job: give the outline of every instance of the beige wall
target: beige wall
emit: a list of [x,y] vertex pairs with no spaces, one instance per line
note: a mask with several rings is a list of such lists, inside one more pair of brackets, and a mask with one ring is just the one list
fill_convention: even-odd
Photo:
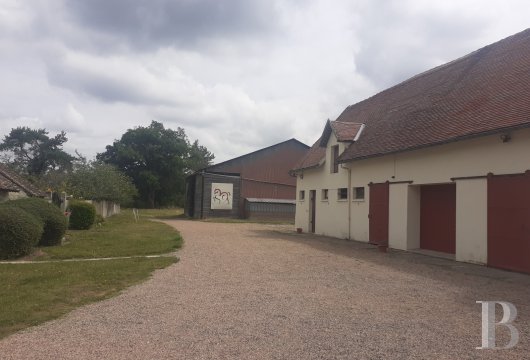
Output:
[[457,200],[456,207],[456,260],[483,264],[487,263],[487,179],[469,179],[456,181]]
[[[344,143],[338,143],[335,136],[331,134],[326,152],[326,159],[325,164],[317,168],[304,171],[302,176],[297,176],[297,199],[295,221],[295,227],[302,228],[304,232],[309,232],[310,203],[309,190],[316,190],[316,233],[341,238],[348,238],[348,216],[347,216],[349,200],[343,201],[337,199],[337,192],[339,188],[348,187],[348,170],[339,166],[339,173],[331,173],[330,166],[331,160],[331,146],[339,144],[339,153],[343,152],[345,148]],[[323,202],[322,198],[322,189],[328,189],[328,200]],[[299,198],[300,190],[305,190],[305,200],[301,201]]]
[[[297,182],[297,190],[306,189],[306,201],[297,201],[296,226],[308,231],[309,219],[309,189],[317,190],[317,212],[316,233],[343,238],[349,235],[351,239],[368,242],[369,183],[411,181],[412,184],[390,184],[389,246],[401,249],[419,248],[419,184],[451,183],[451,178],[458,177],[481,176],[489,173],[500,174],[519,173],[530,169],[530,129],[525,129],[512,132],[512,140],[506,143],[502,142],[499,135],[495,135],[437,146],[393,155],[351,162],[343,166],[351,167],[351,180],[349,188],[361,186],[365,186],[365,201],[337,202],[336,197],[336,188],[348,186],[348,171],[340,169],[338,174],[330,174],[329,168],[330,158],[330,147],[337,142],[332,134],[328,147],[325,164],[317,169],[304,171],[302,180],[298,175]],[[456,256],[458,260],[482,263],[486,261],[486,238],[487,234],[485,214],[487,210],[486,180],[457,180],[457,252]],[[320,202],[320,193],[322,188],[328,188],[330,196],[329,202],[325,203]]]

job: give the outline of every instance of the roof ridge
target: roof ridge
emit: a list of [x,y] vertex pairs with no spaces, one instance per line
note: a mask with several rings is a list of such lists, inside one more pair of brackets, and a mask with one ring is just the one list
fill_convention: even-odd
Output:
[[359,105],[368,101],[375,97],[405,85],[411,82],[422,78],[434,72],[466,60],[472,56],[484,51],[486,49],[517,36],[521,36],[526,33],[530,37],[530,28],[527,29],[512,35],[506,37],[493,43],[484,46],[467,54],[466,54],[448,62],[439,65],[419,73],[408,78],[391,86],[380,91],[356,103],[347,106],[343,112],[337,117],[337,119],[341,117],[342,114],[352,107]]

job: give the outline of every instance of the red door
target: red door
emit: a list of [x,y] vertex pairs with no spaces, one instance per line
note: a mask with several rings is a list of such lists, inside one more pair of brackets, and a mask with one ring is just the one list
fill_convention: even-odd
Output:
[[389,229],[389,183],[382,183],[378,184],[370,184],[369,188],[370,193],[369,204],[369,242],[380,245],[388,245]]
[[488,266],[523,272],[530,273],[530,175],[515,175],[513,176],[493,176],[488,178]]
[[310,190],[310,231],[315,234],[316,224],[316,190]]
[[420,248],[424,249],[453,254],[455,253],[456,243],[456,184],[443,184],[441,185],[427,185],[421,187],[420,214]]

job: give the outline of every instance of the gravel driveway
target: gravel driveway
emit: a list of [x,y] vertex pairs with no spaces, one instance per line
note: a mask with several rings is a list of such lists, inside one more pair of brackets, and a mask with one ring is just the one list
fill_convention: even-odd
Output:
[[[403,252],[378,253],[371,245],[302,234],[294,234],[285,226],[246,224],[222,224],[191,221],[170,221],[183,235],[186,244],[180,252],[181,262],[156,272],[151,280],[129,289],[117,297],[81,308],[62,318],[11,336],[0,342],[0,359],[7,359],[326,359],[443,359],[490,358],[524,359],[530,355],[530,276],[506,272]],[[515,304],[520,312],[516,324],[521,334],[520,344],[512,350],[475,350],[480,344],[481,312],[476,300],[506,300]],[[505,334],[504,328],[498,328],[498,338]]]

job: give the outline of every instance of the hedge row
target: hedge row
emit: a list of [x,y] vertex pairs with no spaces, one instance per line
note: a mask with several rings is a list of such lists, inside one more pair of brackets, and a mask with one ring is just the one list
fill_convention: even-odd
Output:
[[96,211],[94,205],[86,202],[80,201],[71,201],[69,205],[68,205],[70,213],[69,226],[71,229],[78,230],[86,230],[90,228],[94,223],[96,218]]
[[31,253],[33,247],[37,245],[43,233],[43,223],[38,219],[24,210],[14,207],[2,206],[0,209],[0,259],[6,259],[19,257]]
[[5,259],[19,257],[31,253],[33,247],[38,245],[43,246],[51,246],[60,244],[65,233],[66,229],[66,219],[63,213],[55,206],[42,199],[36,198],[26,198],[22,199],[9,201],[1,204],[0,209],[0,259]]
[[[42,198],[26,198],[11,201],[0,204],[0,259],[14,258],[30,254],[34,246],[52,246],[61,244],[63,238],[67,228],[67,220],[62,211]],[[88,229],[94,224],[96,217],[95,207],[89,203],[78,201],[72,201],[69,206],[70,216],[70,228],[78,230]]]

